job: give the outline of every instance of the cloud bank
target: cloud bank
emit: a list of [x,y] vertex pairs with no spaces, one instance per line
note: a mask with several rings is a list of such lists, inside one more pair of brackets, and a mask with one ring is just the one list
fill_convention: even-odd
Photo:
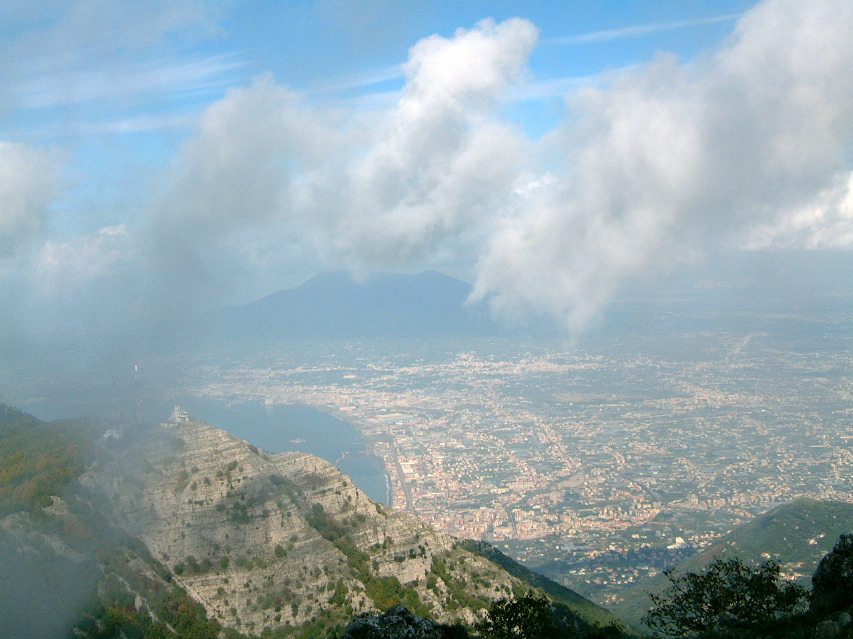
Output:
[[414,44],[404,65],[405,85],[393,105],[378,111],[318,103],[263,74],[247,86],[232,89],[202,114],[197,130],[162,174],[158,188],[124,222],[60,242],[49,238],[31,250],[57,193],[56,155],[21,145],[0,142],[0,241],[6,283],[29,281],[44,299],[74,290],[90,305],[106,305],[94,291],[121,291],[123,308],[133,312],[223,304],[272,291],[291,273],[343,267],[358,271],[428,267],[468,261],[473,264],[474,298],[487,300],[497,312],[520,317],[531,311],[559,319],[571,333],[584,330],[618,292],[640,279],[668,271],[722,246],[764,251],[774,247],[853,249],[851,147],[853,132],[853,4],[845,0],[767,0],[742,16],[730,38],[716,51],[686,63],[665,52],[646,64],[614,71],[566,95],[566,120],[542,139],[528,139],[520,125],[503,117],[502,103],[532,81],[525,65],[538,40],[538,28],[527,20],[483,21],[450,37],[432,36]]
[[[495,307],[510,311],[527,306],[563,318],[569,330],[581,330],[615,293],[636,279],[638,274],[668,270],[710,248],[739,245],[851,248],[849,207],[839,203],[849,196],[850,152],[853,129],[853,44],[848,37],[853,21],[853,6],[843,2],[803,3],[785,0],[763,3],[744,16],[720,52],[687,66],[667,54],[642,67],[615,74],[602,87],[583,89],[570,96],[571,119],[552,139],[565,164],[563,172],[528,192],[515,215],[508,216],[492,236],[479,264],[475,296],[492,298]],[[797,223],[804,209],[810,211],[809,224]]]
[[0,258],[9,257],[23,250],[39,237],[42,227],[50,212],[50,204],[60,191],[60,158],[58,152],[37,150],[22,144],[0,141]]

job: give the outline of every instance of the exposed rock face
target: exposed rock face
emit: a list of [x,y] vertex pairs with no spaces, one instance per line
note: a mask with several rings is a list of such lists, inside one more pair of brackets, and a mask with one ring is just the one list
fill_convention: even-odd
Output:
[[84,484],[108,496],[111,515],[129,533],[142,539],[152,556],[172,569],[178,582],[224,625],[259,634],[265,627],[298,626],[318,619],[333,623],[346,623],[354,612],[383,610],[390,604],[389,593],[402,597],[408,607],[442,621],[474,621],[478,610],[499,597],[509,596],[521,582],[485,559],[460,548],[453,539],[434,530],[410,514],[389,509],[372,501],[330,463],[306,453],[268,454],[223,431],[199,422],[187,421],[158,429],[143,452],[127,451],[104,464],[91,468],[82,479]]
[[464,633],[455,632],[454,628],[441,625],[431,620],[416,616],[399,604],[390,608],[384,613],[380,615],[369,613],[363,613],[359,615],[349,624],[342,639],[451,639],[456,636]]
[[825,614],[842,611],[853,608],[853,534],[843,534],[839,539],[832,551],[822,559],[812,578],[813,585],[811,610],[819,614]]

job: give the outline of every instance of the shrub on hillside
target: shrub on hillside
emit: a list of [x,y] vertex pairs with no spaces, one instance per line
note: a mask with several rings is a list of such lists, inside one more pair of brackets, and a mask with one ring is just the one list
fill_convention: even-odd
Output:
[[677,577],[670,571],[664,572],[670,583],[668,590],[661,594],[650,594],[653,606],[644,618],[644,623],[654,630],[670,636],[695,636],[714,629],[722,623],[737,624],[753,624],[771,621],[781,616],[792,614],[803,607],[808,597],[808,592],[799,585],[780,579],[780,565],[771,559],[753,568],[736,559],[714,559],[702,573],[687,573]]

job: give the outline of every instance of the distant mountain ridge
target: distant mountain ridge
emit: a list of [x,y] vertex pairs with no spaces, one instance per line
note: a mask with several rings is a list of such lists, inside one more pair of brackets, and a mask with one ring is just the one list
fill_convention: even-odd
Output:
[[224,340],[245,339],[329,338],[388,337],[396,338],[451,337],[500,334],[506,331],[489,314],[484,304],[467,304],[471,289],[469,284],[434,271],[427,271],[416,275],[381,273],[363,281],[355,280],[345,272],[321,273],[298,287],[277,292],[247,304],[210,313],[204,322],[210,334]]

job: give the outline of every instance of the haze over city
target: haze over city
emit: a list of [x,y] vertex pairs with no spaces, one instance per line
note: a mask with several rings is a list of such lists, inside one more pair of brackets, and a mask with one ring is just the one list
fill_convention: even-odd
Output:
[[603,0],[599,2],[408,0],[165,1],[0,0],[0,587],[1,615],[21,637],[99,636],[107,617],[123,637],[191,618],[193,636],[341,636],[353,613],[386,610],[393,603],[480,634],[491,604],[534,588],[568,605],[567,627],[633,632],[649,611],[648,588],[662,589],[666,568],[696,569],[729,552],[748,562],[778,561],[776,575],[806,584],[851,522],[853,487],[853,6],[850,0]]

